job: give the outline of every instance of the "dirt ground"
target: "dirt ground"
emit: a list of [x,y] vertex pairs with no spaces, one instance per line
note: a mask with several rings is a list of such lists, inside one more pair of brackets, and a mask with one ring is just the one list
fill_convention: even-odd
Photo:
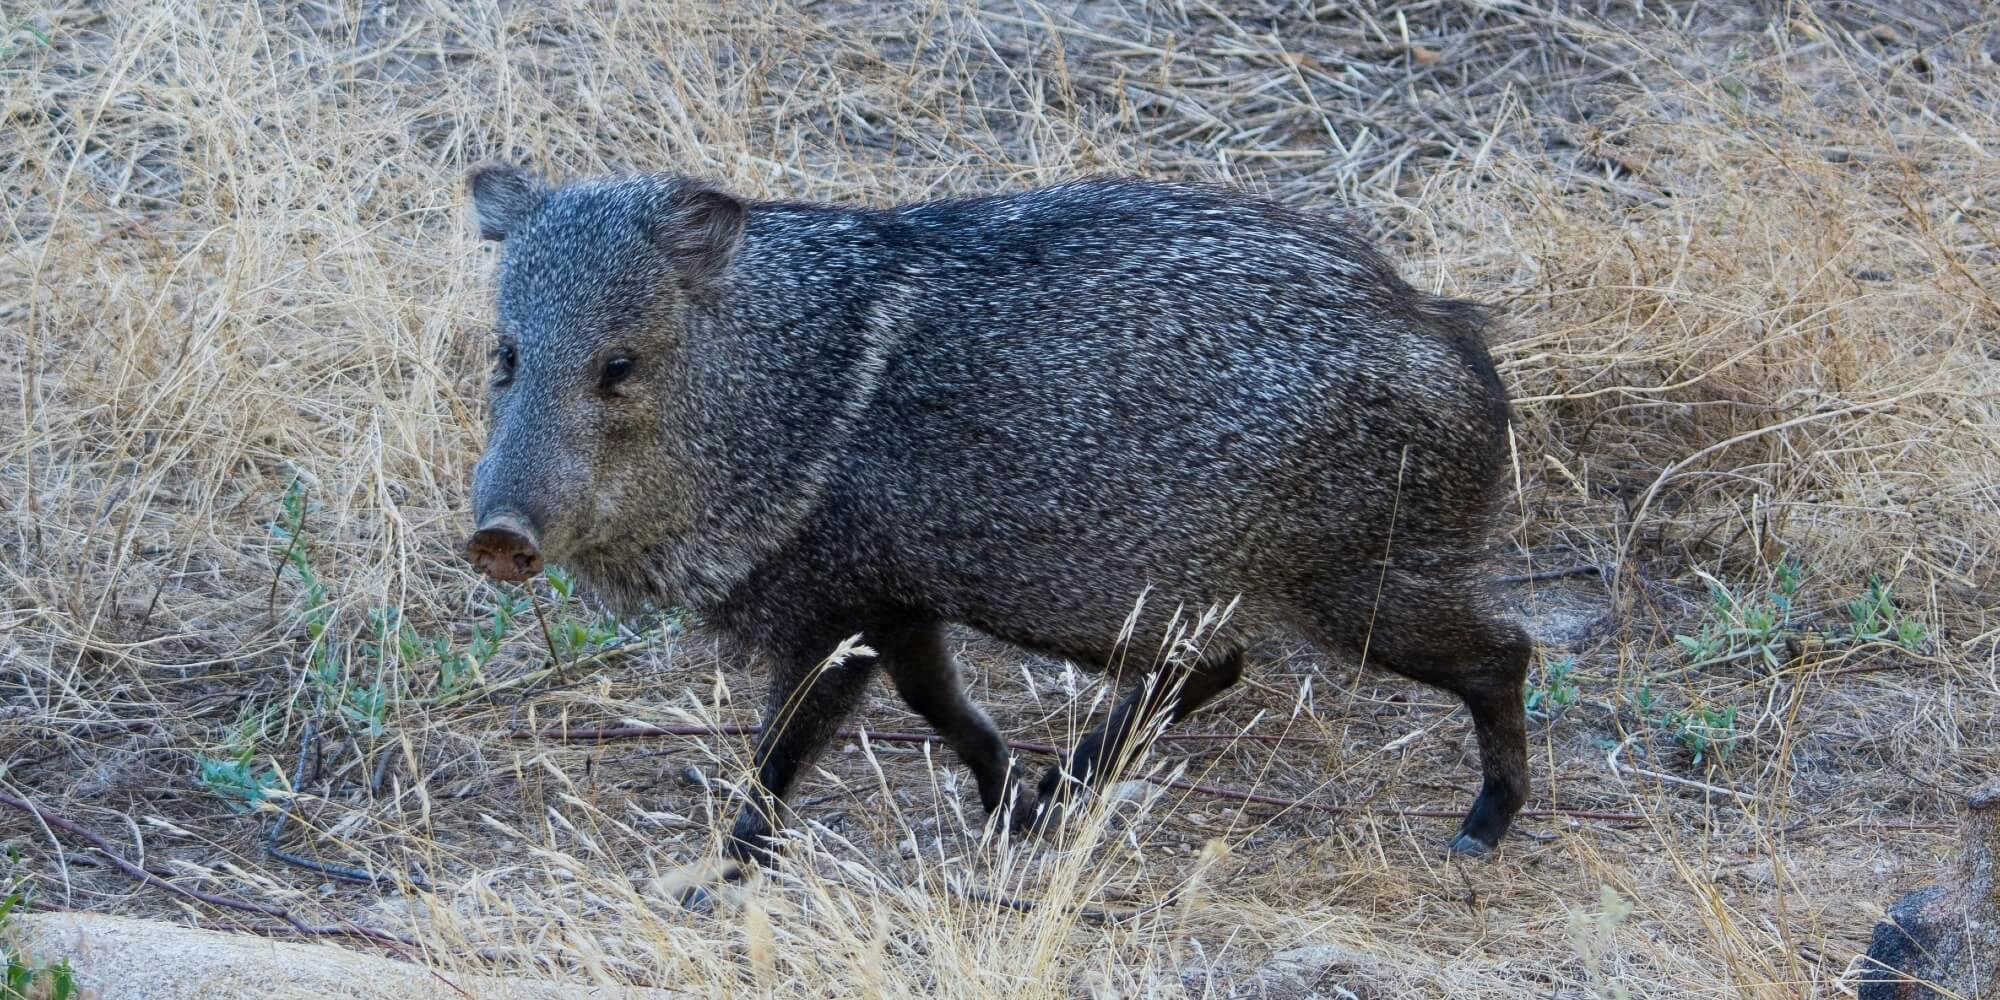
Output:
[[[1985,4],[1515,2],[934,4],[159,4],[98,0],[1,13],[0,399],[0,701],[0,881],[40,908],[278,934],[421,963],[475,996],[479,975],[732,995],[1841,997],[1887,904],[1950,870],[1966,792],[2000,770],[2000,485],[2000,8]],[[1497,303],[1505,318],[1494,349],[1516,404],[1513,485],[1494,543],[1495,591],[1535,632],[1533,801],[1496,858],[1454,862],[1441,850],[1476,789],[1477,757],[1463,710],[1439,692],[1323,659],[1283,635],[1259,643],[1247,682],[1145,757],[1096,816],[1046,843],[1000,845],[984,834],[971,781],[940,746],[854,736],[832,750],[796,796],[799,825],[782,864],[695,914],[675,905],[732,815],[763,680],[686,617],[612,623],[547,580],[509,598],[459,561],[483,398],[492,250],[472,238],[463,170],[489,156],[531,161],[556,176],[623,168],[698,171],[747,194],[878,204],[1115,171],[1229,182],[1363,226],[1422,287]],[[976,695],[1012,740],[1066,745],[1113,696],[1095,678],[965,631],[954,634]],[[855,720],[880,734],[928,732],[886,689]],[[711,731],[579,742],[555,731],[639,725]]]

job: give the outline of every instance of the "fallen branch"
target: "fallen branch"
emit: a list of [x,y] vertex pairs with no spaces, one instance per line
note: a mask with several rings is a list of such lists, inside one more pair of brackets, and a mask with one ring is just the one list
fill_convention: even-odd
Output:
[[1539,571],[1526,574],[1505,575],[1497,578],[1497,582],[1505,584],[1515,584],[1536,582],[1580,576],[1605,576],[1604,568],[1597,565],[1577,565],[1563,568]]
[[[207,893],[179,885],[126,859],[102,836],[91,829],[57,814],[49,812],[26,800],[0,793],[0,804],[25,813],[88,844],[102,854],[114,867],[143,884],[163,889],[171,893],[216,907],[265,916],[281,921],[294,933],[310,937],[345,937],[366,940],[395,949],[399,946],[418,948],[418,942],[402,935],[352,924],[341,926],[316,926],[307,924],[280,906]],[[269,933],[275,928],[253,928],[259,933]]]
[[[593,743],[658,736],[755,736],[760,728],[754,724],[639,726],[509,732],[504,738]],[[1177,779],[1146,778],[1150,782],[1171,788],[1224,799],[1343,815],[1360,811],[1352,806],[1312,802],[1198,784]],[[1535,818],[1555,817],[1616,822],[1642,822],[1646,817],[1633,813],[1554,808],[1521,810],[1520,816]],[[842,738],[892,743],[945,744],[944,738],[934,734],[846,729],[835,734]],[[1269,742],[1323,742],[1313,737],[1220,733],[1167,733],[1156,738],[1163,741],[1250,740]],[[1062,757],[1063,751],[1055,745],[1008,739],[1008,747],[1024,752]],[[1437,810],[1395,810],[1396,816],[1455,819],[1463,817],[1463,811]]]
[[[286,864],[336,879],[378,887],[397,884],[396,876],[375,874],[355,867],[318,861],[282,849],[278,845],[281,834],[290,819],[295,799],[288,797],[279,804],[277,814],[267,830],[264,839],[264,850],[267,855]],[[303,728],[299,753],[292,778],[291,789],[295,796],[306,781],[306,766],[314,751],[317,732],[317,717],[307,719]],[[430,884],[421,876],[412,873],[404,876],[415,888],[430,889]]]
[[[564,744],[598,744],[615,740],[641,740],[647,736],[756,736],[758,728],[741,724],[722,726],[617,726],[579,730],[537,730],[533,732],[507,732],[507,740],[550,740]],[[1266,744],[1325,744],[1319,736],[1280,736],[1250,732],[1167,732],[1155,738],[1164,742],[1193,742],[1197,740],[1241,740]],[[944,738],[923,732],[895,732],[891,730],[841,730],[835,735],[850,741],[865,737],[893,744],[942,744]],[[1045,754],[1062,757],[1062,747],[1025,740],[1008,740],[1007,745],[1026,754]]]
[[[1231,800],[1316,811],[1332,815],[1376,812],[1348,805],[1321,803],[1253,793],[1177,780],[1161,781],[1146,779],[1170,788]],[[1636,813],[1553,808],[1549,809],[1523,809],[1516,815],[1529,818],[1563,818],[1617,822],[1643,822],[1645,817]],[[1401,809],[1392,811],[1396,816],[1422,818],[1459,819],[1464,816],[1464,810],[1420,809]]]
[[[496,695],[514,688],[528,687],[547,679],[562,671],[573,672],[579,668],[606,664],[653,647],[651,642],[639,638],[615,643],[566,662],[551,658],[543,667],[439,698],[433,705],[442,708]],[[519,697],[527,697],[524,691]]]
[[[1172,907],[1180,900],[1182,893],[1177,886],[1159,901],[1141,906],[1128,908],[1110,908],[1089,904],[1073,908],[1073,912],[1086,921],[1102,925],[1124,924]],[[960,887],[946,882],[947,890],[966,900],[1029,914],[1040,907],[1037,902],[975,888]]]

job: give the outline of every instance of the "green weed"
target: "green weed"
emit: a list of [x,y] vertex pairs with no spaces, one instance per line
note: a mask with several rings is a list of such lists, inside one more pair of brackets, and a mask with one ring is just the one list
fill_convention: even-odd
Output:
[[[538,614],[532,587],[496,586],[490,605],[461,644],[445,632],[426,632],[394,606],[372,606],[345,636],[337,622],[336,604],[314,566],[308,520],[318,507],[308,499],[303,478],[298,478],[287,488],[270,531],[285,545],[278,574],[292,576],[299,586],[294,612],[309,642],[305,668],[308,684],[321,705],[336,706],[341,717],[372,737],[385,735],[399,706],[459,701],[490,687],[487,669],[517,628],[531,618],[557,661],[551,669],[619,646],[621,630],[615,617],[586,612],[576,594],[576,578],[558,567],[550,567],[539,582],[547,587],[547,614]],[[670,635],[685,621],[685,613],[669,612],[663,624]],[[366,666],[373,679],[365,683],[355,679],[353,668]],[[346,663],[342,650],[352,648],[355,662]]]
[[1887,641],[1913,652],[1920,650],[1928,640],[1928,630],[1921,622],[1904,615],[1894,602],[1890,587],[1882,583],[1879,577],[1871,575],[1866,592],[1860,597],[1848,602],[1847,609],[1854,639],[1861,641]]
[[1737,706],[1716,707],[1711,705],[1698,705],[1685,710],[1660,710],[1658,697],[1649,685],[1642,685],[1628,695],[1627,700],[1636,710],[1642,721],[1658,729],[1691,754],[1693,765],[1699,767],[1708,762],[1723,763],[1727,761],[1740,737],[1736,727],[1738,712]]
[[[1759,594],[1738,596],[1713,577],[1706,577],[1711,602],[1693,634],[1676,634],[1675,641],[1685,652],[1689,667],[1702,668],[1754,657],[1772,671],[1782,669],[1786,647],[1809,632],[1793,623],[1797,602],[1810,576],[1806,566],[1787,560],[1774,571],[1772,588]],[[1865,595],[1847,603],[1848,626],[1815,634],[1827,646],[1838,647],[1870,642],[1891,642],[1910,652],[1919,652],[1930,639],[1924,624],[1903,614],[1894,601],[1889,587],[1871,575]]]
[[1524,695],[1524,707],[1529,715],[1551,720],[1580,698],[1580,689],[1571,677],[1576,665],[1575,657],[1566,657],[1558,661],[1542,660],[1540,683],[1529,686]]
[[[80,995],[73,970],[66,959],[50,964],[33,961],[9,944],[8,925],[16,911],[24,907],[28,899],[28,890],[14,880],[5,895],[0,895],[0,957],[5,959],[4,979],[0,979],[0,1000],[72,1000]],[[19,852],[11,848],[6,852],[9,869],[19,864]]]
[[1736,728],[1738,708],[1733,705],[1719,709],[1705,704],[1683,711],[1668,712],[1659,722],[1680,745],[1692,754],[1693,764],[1698,767],[1706,761],[1726,763],[1739,737]]
[[246,709],[232,728],[225,746],[228,752],[224,757],[197,756],[197,779],[204,788],[235,812],[244,813],[254,811],[272,790],[284,787],[283,779],[269,764],[260,767],[255,760],[256,747],[266,730],[267,712]]
[[38,28],[24,21],[12,22],[0,27],[0,57],[10,56],[20,46],[16,41],[20,35],[26,35],[45,49],[54,47],[50,36]]

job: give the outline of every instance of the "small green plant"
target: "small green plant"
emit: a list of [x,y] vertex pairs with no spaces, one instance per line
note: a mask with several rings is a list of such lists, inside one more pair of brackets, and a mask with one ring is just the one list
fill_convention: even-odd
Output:
[[378,681],[366,687],[351,686],[346,690],[341,707],[342,715],[358,726],[369,737],[381,737],[387,733],[386,719],[389,697],[382,682]]
[[[1704,667],[1754,657],[1774,671],[1782,667],[1781,651],[1806,631],[1794,625],[1794,611],[1810,574],[1808,568],[1789,559],[1776,566],[1771,589],[1759,595],[1740,597],[1714,578],[1706,578],[1711,601],[1694,633],[1675,636],[1691,667]],[[1863,642],[1890,642],[1912,652],[1920,651],[1930,638],[1924,624],[1903,614],[1894,602],[1889,587],[1871,575],[1865,594],[1847,603],[1847,627],[1817,634],[1827,645],[1840,646]]]
[[1629,700],[1639,712],[1642,718],[1651,718],[1652,710],[1657,703],[1657,697],[1648,684],[1643,684],[1629,695]]
[[11,55],[18,47],[17,40],[23,33],[44,48],[53,48],[53,43],[49,35],[32,25],[24,22],[10,22],[0,27],[0,57]]
[[255,760],[256,745],[266,728],[266,713],[246,710],[232,729],[226,745],[227,755],[222,757],[197,757],[197,781],[233,811],[245,813],[255,810],[271,790],[283,787],[283,778],[267,764],[260,768]]
[[1774,574],[1775,597],[1782,600],[1783,605],[1788,612],[1792,603],[1803,588],[1804,582],[1810,571],[1804,565],[1790,560],[1785,560],[1780,562]]
[[1558,661],[1542,660],[1540,682],[1529,687],[1524,695],[1524,708],[1531,715],[1551,720],[1580,698],[1580,690],[1571,677],[1576,665],[1575,657],[1566,657]]
[[0,956],[5,962],[5,976],[0,981],[0,1000],[70,1000],[80,995],[73,970],[66,959],[53,964],[33,961],[12,946],[8,926],[14,913],[27,903],[31,891],[12,874],[20,865],[20,852],[11,846],[5,852],[7,875],[4,892],[0,892]]
[[[610,645],[619,638],[616,620],[609,616],[598,616],[587,622],[565,614],[552,632],[552,643],[559,658],[568,661]],[[576,582],[574,577],[559,568],[551,567],[545,574],[552,591],[556,595],[558,611],[566,611],[571,605]]]
[[1685,711],[1668,712],[1659,723],[1667,729],[1678,743],[1692,754],[1694,766],[1700,767],[1705,761],[1722,763],[1727,761],[1739,737],[1736,729],[1737,707],[1733,705],[1720,709],[1705,704]]
[[1777,589],[1749,598],[1741,598],[1713,577],[1707,579],[1710,605],[1694,635],[1675,635],[1675,640],[1687,653],[1692,666],[1707,666],[1754,656],[1774,670],[1782,666],[1778,653],[1790,633],[1793,599],[1804,579],[1803,569],[1789,562],[1781,564],[1775,580]]
[[1860,641],[1889,641],[1913,652],[1921,649],[1928,639],[1928,631],[1922,623],[1903,615],[1894,602],[1890,587],[1871,574],[1866,592],[1860,597],[1849,602],[1847,608],[1854,638]]
[[[0,898],[0,954],[5,960],[5,979],[0,981],[0,1000],[71,1000],[79,995],[74,973],[66,959],[52,965],[33,961],[6,943],[6,927],[16,909],[25,904],[28,894],[17,886]],[[18,858],[17,853],[10,850],[10,858]]]
[[272,534],[286,544],[279,573],[289,568],[299,580],[301,588],[297,604],[297,619],[309,641],[304,668],[308,680],[323,703],[339,704],[344,700],[346,673],[338,644],[330,632],[333,622],[334,606],[313,565],[307,539],[307,517],[320,509],[308,499],[303,478],[294,478],[282,499],[279,519],[271,525]]
[[[469,640],[460,646],[447,634],[426,635],[393,605],[368,608],[358,629],[350,632],[353,661],[345,659],[333,600],[314,567],[307,523],[317,508],[308,498],[303,477],[293,480],[281,499],[279,512],[270,529],[284,545],[279,573],[289,572],[300,584],[296,615],[310,643],[305,666],[308,683],[322,705],[337,706],[340,716],[373,738],[387,734],[396,706],[411,701],[435,703],[468,696],[484,686],[486,669],[526,615],[534,614],[534,600],[528,591],[510,586],[497,587],[487,615],[473,624]],[[543,575],[553,600],[547,617],[538,616],[534,627],[546,629],[546,644],[560,662],[569,662],[615,645],[620,635],[616,620],[608,616],[583,615],[574,577],[555,566]],[[362,684],[349,668],[372,664],[374,681]]]
[[1736,727],[1738,708],[1732,705],[1725,708],[1701,705],[1685,710],[1660,711],[1658,695],[1646,683],[1627,693],[1627,700],[1636,710],[1642,721],[1664,732],[1692,755],[1692,763],[1698,767],[1707,762],[1726,762],[1740,737]]

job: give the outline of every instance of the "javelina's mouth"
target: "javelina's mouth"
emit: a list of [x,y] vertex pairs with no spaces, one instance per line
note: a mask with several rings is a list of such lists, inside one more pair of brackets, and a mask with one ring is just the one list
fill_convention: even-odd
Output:
[[515,582],[526,580],[540,572],[543,566],[542,557],[532,529],[520,520],[500,513],[485,520],[466,543],[466,558],[480,572],[496,581]]

